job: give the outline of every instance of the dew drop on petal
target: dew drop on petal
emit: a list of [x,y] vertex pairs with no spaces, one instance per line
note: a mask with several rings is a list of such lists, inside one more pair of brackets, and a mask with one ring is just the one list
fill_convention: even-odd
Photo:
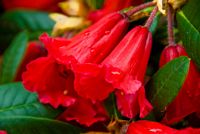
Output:
[[121,73],[117,71],[112,71],[111,73],[114,75],[120,75]]
[[67,95],[68,93],[67,89],[66,91],[65,89],[63,92],[64,95]]
[[149,129],[149,131],[155,133],[162,132],[162,130],[157,128],[151,128],[153,129]]
[[111,32],[109,31],[105,31],[105,34],[109,34]]
[[86,32],[85,34],[84,32],[84,36],[89,36],[90,34],[90,32]]

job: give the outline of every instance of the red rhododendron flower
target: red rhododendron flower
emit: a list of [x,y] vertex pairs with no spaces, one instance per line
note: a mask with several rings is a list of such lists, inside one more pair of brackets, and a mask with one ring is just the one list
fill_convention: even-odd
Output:
[[75,104],[72,105],[68,107],[66,111],[61,115],[60,119],[64,119],[68,121],[70,121],[74,120],[78,122],[83,125],[90,126],[95,123],[100,121],[104,121],[108,119],[108,116],[106,111],[102,104],[98,103],[92,103],[91,101],[83,99],[78,99]]
[[57,108],[59,105],[68,106],[74,103],[76,99],[74,94],[73,91],[73,79],[74,81],[73,73],[68,72],[64,72],[62,71],[64,67],[58,63],[53,59],[50,57],[44,57],[36,60],[27,65],[27,70],[23,75],[23,83],[26,89],[32,92],[37,92],[39,96],[40,101],[43,103],[50,103],[53,107]]
[[47,56],[47,52],[45,48],[44,47],[41,42],[37,41],[31,41],[33,42],[29,42],[25,53],[21,63],[19,67],[18,68],[17,74],[15,80],[16,81],[20,81],[22,80],[21,76],[22,74],[26,69],[26,65],[30,62],[40,57]]
[[96,10],[98,11],[93,11],[89,14],[88,19],[89,19],[93,22],[95,22],[102,18],[104,16],[110,13],[121,10],[121,9],[131,6],[137,5],[142,3],[144,1],[142,0],[117,0],[113,2],[113,0],[105,0],[102,9]]
[[[56,108],[60,105],[67,106],[68,106],[74,103],[75,101],[73,90],[73,82],[74,76],[72,75],[74,74],[69,71],[66,72],[65,67],[55,60],[51,54],[49,54],[48,57],[43,57],[31,62],[27,67],[27,71],[23,73],[23,83],[26,89],[32,92],[37,92],[39,96],[41,102],[45,103],[49,103]],[[52,45],[54,44],[59,47],[60,46],[66,45],[70,42],[69,41],[59,38],[51,39],[53,38],[47,38],[49,39],[45,41],[49,41],[47,45],[46,43],[46,47],[50,52],[50,47],[48,47],[48,45]],[[43,40],[42,38],[46,38],[46,34],[40,37],[42,41]]]
[[49,11],[57,11],[59,9],[57,5],[60,1],[63,1],[61,0],[3,0],[2,3],[3,1],[3,5],[6,10],[17,9],[17,8],[30,9],[42,10]]
[[118,43],[123,36],[128,26],[128,20],[121,15],[121,14],[116,12],[109,15],[105,17],[101,20],[92,26],[86,29],[82,32],[69,40],[71,41],[61,38],[50,38],[47,34],[43,34],[40,39],[45,45],[48,51],[48,57],[38,59],[34,61],[27,66],[27,71],[23,75],[23,83],[26,89],[33,92],[38,92],[40,101],[44,103],[49,103],[55,107],[58,107],[59,105],[68,106],[75,102],[75,95],[73,87],[73,74],[71,69],[73,69],[74,63],[85,63],[89,62],[94,63],[102,61]]
[[138,26],[130,31],[117,46],[111,53],[109,56],[107,56],[101,64],[94,64],[88,63],[82,64],[78,64],[74,70],[75,74],[75,89],[79,95],[85,98],[88,98],[94,101],[98,100],[102,100],[106,98],[109,94],[111,92],[115,89],[120,89],[116,92],[117,98],[118,108],[124,116],[131,118],[140,110],[140,117],[144,117],[152,108],[149,102],[146,100],[144,91],[143,82],[144,77],[149,57],[151,49],[152,41],[152,37],[150,32],[144,27]]
[[200,129],[187,128],[182,130],[177,130],[164,125],[157,122],[148,121],[144,120],[139,120],[141,121],[134,122],[129,125],[128,129],[126,134],[198,134],[200,133]]
[[[178,95],[172,103],[167,107],[165,116],[163,120],[165,123],[170,124],[174,123],[179,121],[188,115],[194,112],[199,111],[200,111],[200,102],[199,98],[200,94],[200,86],[197,84],[200,83],[200,73],[199,73],[197,68],[193,62],[192,60],[190,63],[190,65],[189,72],[183,86],[182,87]],[[180,56],[187,56],[187,54],[182,46],[178,45],[170,45],[164,49],[161,55],[160,62],[160,67],[167,63],[168,62]]]

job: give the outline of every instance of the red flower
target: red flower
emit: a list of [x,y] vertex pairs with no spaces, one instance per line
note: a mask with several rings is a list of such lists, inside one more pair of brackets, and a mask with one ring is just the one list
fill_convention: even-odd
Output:
[[61,0],[8,0],[10,1],[6,0],[1,1],[3,2],[3,5],[6,10],[17,9],[17,8],[30,9],[42,10],[49,11],[57,11],[58,9],[58,5],[57,7],[58,2],[63,1]]
[[[73,82],[74,76],[72,75],[74,74],[69,71],[65,70],[65,66],[56,61],[53,56],[49,53],[48,57],[43,57],[31,62],[27,67],[27,71],[23,73],[22,77],[23,79],[23,83],[26,89],[32,92],[37,92],[42,103],[49,103],[56,108],[60,105],[67,106],[72,105],[75,101],[75,96],[73,92]],[[58,38],[53,39],[45,36],[47,36],[45,33],[42,37],[41,35],[41,40],[43,41],[45,40],[47,44],[45,44],[48,51],[51,51],[51,45],[60,46],[67,45],[68,41],[64,39]]]
[[88,126],[88,127],[95,123],[100,121],[104,121],[108,119],[108,116],[106,111],[102,104],[98,103],[92,103],[91,101],[83,99],[78,99],[75,104],[72,105],[68,107],[66,111],[61,115],[60,119],[64,119],[65,120],[70,121],[74,120],[80,123],[80,124]]
[[46,56],[47,55],[47,51],[46,50],[42,44],[41,42],[37,41],[31,41],[33,42],[29,42],[23,59],[21,62],[20,66],[18,68],[17,74],[15,80],[16,81],[20,81],[22,80],[21,76],[22,74],[26,69],[26,65],[32,61],[40,57]]
[[[197,68],[193,62],[192,60],[190,63],[190,65],[189,72],[183,86],[182,87],[179,93],[173,102],[167,107],[165,116],[163,120],[163,122],[168,123],[166,124],[171,124],[179,121],[188,115],[194,112],[199,111],[200,111],[199,106],[200,108],[200,103],[199,99],[200,93],[200,87],[198,83],[200,83],[200,73],[199,73]],[[161,55],[160,62],[160,67],[167,63],[168,62],[180,56],[188,56],[183,47],[179,45],[173,45],[166,47],[163,51]]]
[[93,11],[89,14],[88,19],[89,19],[93,22],[95,22],[102,18],[104,16],[110,13],[121,10],[121,9],[131,6],[140,4],[144,1],[142,0],[118,0],[114,2],[112,1],[114,0],[105,0],[104,4],[102,8],[103,9],[96,10],[98,11]]
[[48,51],[48,57],[40,58],[34,61],[27,66],[27,71],[23,75],[23,83],[26,89],[32,92],[37,92],[39,96],[40,101],[44,103],[49,103],[55,107],[57,107],[60,105],[67,106],[72,105],[75,101],[77,96],[74,91],[73,84],[74,77],[72,72],[73,66],[77,63],[97,63],[103,60],[117,44],[120,40],[124,34],[128,26],[128,20],[121,15],[121,14],[116,12],[109,15],[105,17],[101,20],[92,26],[86,29],[82,32],[71,39],[70,41],[62,38],[50,38],[47,34],[43,34],[40,39],[45,45]]
[[141,121],[134,122],[129,125],[128,129],[126,134],[198,134],[200,133],[200,129],[187,128],[182,130],[177,130],[164,125],[157,122],[148,121],[144,120],[139,120]]
[[101,64],[94,64],[88,63],[82,64],[78,64],[74,70],[75,74],[75,89],[79,95],[85,98],[88,98],[94,101],[98,100],[102,100],[106,98],[109,94],[111,92],[115,89],[120,89],[116,92],[117,98],[118,108],[124,116],[131,118],[140,110],[140,116],[143,117],[150,111],[152,107],[151,107],[150,103],[146,100],[144,91],[143,82],[144,77],[149,57],[151,49],[152,42],[152,38],[151,34],[148,29],[144,27],[138,26],[129,32],[112,52],[109,56],[107,56]]
[[0,130],[0,134],[7,134],[7,132],[2,130]]

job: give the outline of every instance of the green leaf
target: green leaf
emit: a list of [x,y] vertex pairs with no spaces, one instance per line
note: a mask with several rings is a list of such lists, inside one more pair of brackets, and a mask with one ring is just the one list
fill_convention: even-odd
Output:
[[159,118],[162,114],[162,113],[165,109],[166,106],[176,97],[184,82],[188,72],[189,68],[190,60],[186,57],[180,57],[171,61],[162,67],[158,72],[154,74],[152,78],[149,82],[147,86],[148,88],[148,98],[151,102],[154,108],[154,111],[157,117]]
[[90,8],[95,9],[99,9],[103,6],[104,0],[86,0],[86,1]]
[[78,134],[80,133],[80,129],[69,124],[61,122],[61,121],[54,120],[40,117],[34,117],[16,116],[11,116],[7,117],[0,117],[0,128],[1,130],[5,130],[10,134]]
[[151,34],[155,34],[157,27],[159,23],[159,21],[161,17],[161,13],[157,13],[155,18],[154,19],[154,20],[149,30],[151,30],[149,31],[153,33]]
[[180,12],[177,13],[177,19],[179,32],[181,36],[183,43],[184,46],[188,54],[195,62],[198,66],[200,69],[200,23],[199,4],[199,0],[190,0],[183,8]]
[[60,114],[61,110],[56,110],[51,107],[47,105],[42,105],[37,99],[37,95],[29,92],[24,89],[22,84],[20,83],[13,83],[11,84],[1,85],[0,88],[0,130],[5,130],[10,134],[64,134],[62,133],[78,134],[80,133],[80,129],[72,126],[68,124],[54,119],[56,117]]
[[44,12],[35,11],[25,10],[14,10],[6,12],[4,14],[0,16],[0,42],[4,42],[0,44],[0,50],[1,52],[5,50],[10,43],[10,42],[14,37],[16,34],[24,30],[28,31],[32,40],[37,39],[38,39],[38,35],[39,35],[44,32],[48,32],[49,33],[51,32],[54,25],[54,22],[49,18],[48,13]]
[[117,119],[121,118],[121,115],[118,110],[116,105],[116,101],[115,94],[114,93],[110,94],[110,95],[104,102],[105,107],[109,114],[110,118],[119,118]]
[[15,24],[18,28],[23,29],[25,29],[33,32],[34,31],[46,31],[52,29],[53,25],[54,27],[54,22],[49,18],[48,13],[36,11],[22,10],[14,10],[7,12],[0,17],[0,20],[4,22],[1,23],[3,23],[7,22],[11,24]]
[[60,112],[60,110],[56,110],[51,107],[48,105],[43,105],[38,101],[37,96],[36,94],[28,92],[28,91],[24,89],[23,85],[20,83],[14,83],[10,84],[0,85],[0,117],[4,117],[7,118],[11,116],[15,117],[15,116],[38,117],[42,117],[55,118]]
[[3,56],[3,61],[1,69],[0,82],[1,83],[6,83],[10,82],[14,80],[17,72],[17,70],[23,57],[27,46],[28,40],[28,36],[26,32],[21,32],[16,36],[9,47],[8,47]]

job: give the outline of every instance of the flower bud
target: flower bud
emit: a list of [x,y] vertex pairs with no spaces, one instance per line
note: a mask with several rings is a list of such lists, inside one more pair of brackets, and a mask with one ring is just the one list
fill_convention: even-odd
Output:
[[[200,87],[198,84],[200,81],[200,74],[197,68],[193,62],[194,61],[191,61],[189,71],[185,81],[177,96],[173,101],[166,109],[166,113],[162,121],[168,124],[172,124],[179,121],[188,115],[194,112],[199,111],[198,109],[200,106],[200,102],[198,98],[199,98],[200,94]],[[161,67],[168,62],[180,56],[188,56],[183,47],[179,45],[172,45],[167,47],[163,50],[163,51],[160,58],[159,66]]]

